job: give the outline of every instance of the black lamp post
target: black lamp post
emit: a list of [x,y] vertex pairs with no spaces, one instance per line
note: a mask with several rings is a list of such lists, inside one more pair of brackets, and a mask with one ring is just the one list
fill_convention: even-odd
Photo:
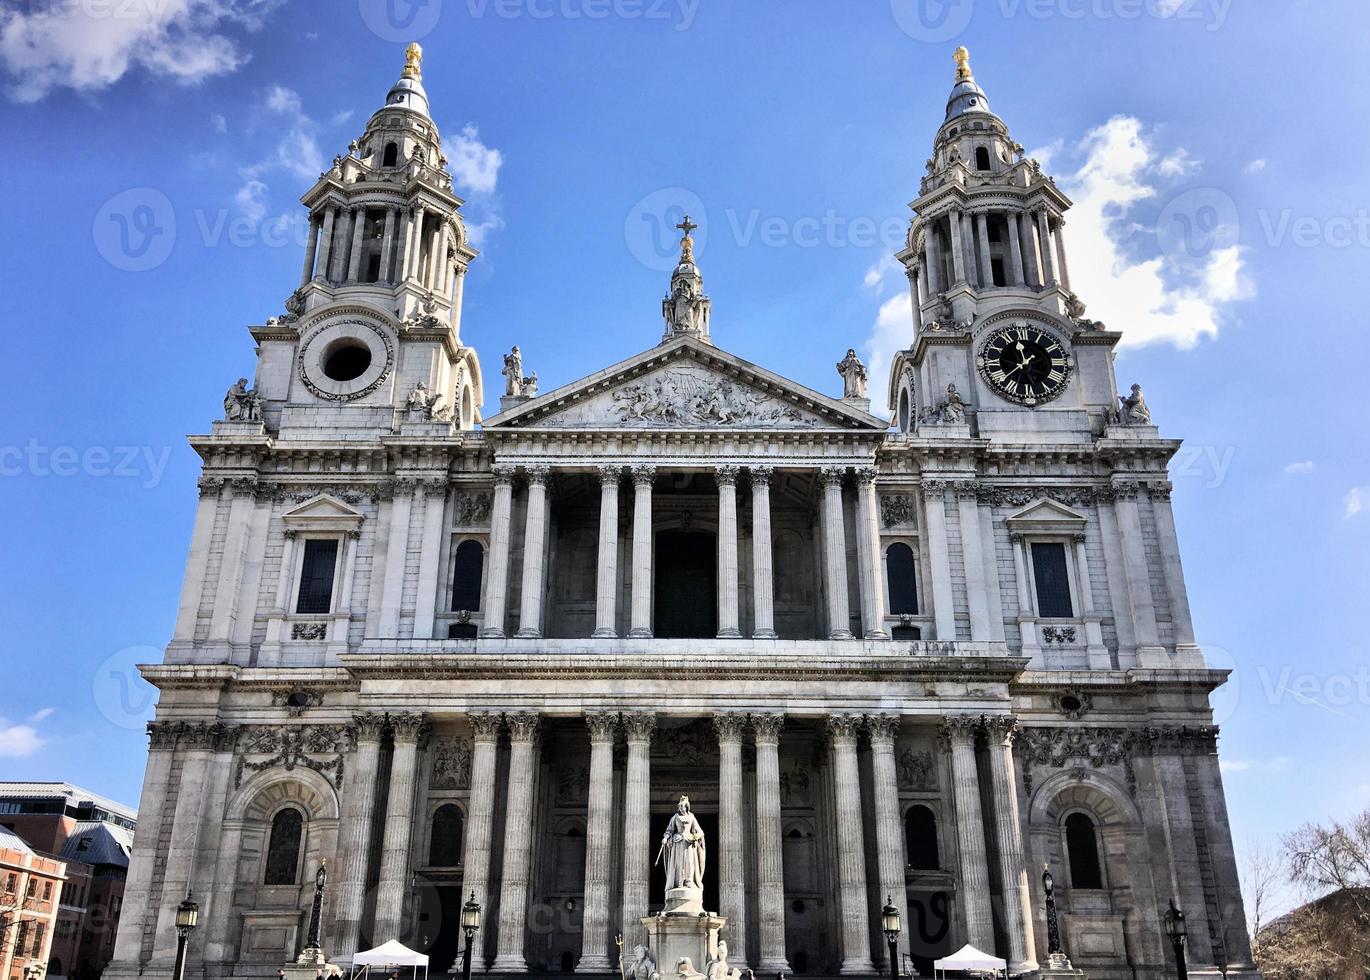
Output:
[[897,945],[902,926],[899,910],[892,903],[892,896],[887,896],[887,901],[882,911],[882,928],[888,944],[890,962],[891,980],[899,980],[899,963]]
[[187,948],[189,936],[198,924],[198,904],[193,901],[190,889],[188,888],[186,898],[178,905],[175,916],[175,926],[178,937],[178,943],[173,975],[173,980],[184,980]]
[[471,980],[472,970],[472,950],[474,937],[480,926],[481,905],[475,901],[473,891],[470,899],[463,906],[461,914],[461,926],[464,932],[465,940],[465,946],[463,951],[462,968],[463,980]]
[[1188,980],[1184,947],[1186,935],[1185,917],[1172,898],[1163,920],[1166,933],[1170,939],[1175,954],[1177,980]]

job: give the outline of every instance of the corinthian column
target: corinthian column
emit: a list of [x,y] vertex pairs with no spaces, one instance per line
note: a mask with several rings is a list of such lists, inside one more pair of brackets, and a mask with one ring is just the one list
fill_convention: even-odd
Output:
[[601,486],[601,499],[598,550],[596,625],[592,635],[598,638],[612,638],[617,636],[616,628],[618,573],[617,569],[619,513],[619,487],[623,468],[615,464],[598,467]]
[[835,779],[843,961],[840,970],[842,974],[870,974],[875,969],[870,955],[863,826],[856,744],[860,716],[834,715],[828,719],[828,733],[833,752]]
[[773,552],[771,524],[769,486],[773,473],[773,467],[755,466],[749,469],[752,492],[752,528],[753,592],[754,609],[753,638],[775,638],[773,607]]
[[489,568],[484,597],[484,625],[482,636],[489,638],[504,638],[510,551],[510,536],[513,468],[507,465],[497,464],[491,467],[494,483]]
[[613,749],[618,720],[616,713],[586,713],[591,742],[590,783],[588,796],[587,845],[584,884],[583,947],[576,973],[606,973],[611,971],[609,933],[610,857],[613,814]]
[[[473,732],[471,786],[478,789],[470,796],[463,860],[463,889],[483,908],[489,908],[488,892],[493,830],[492,811],[495,793],[497,750],[502,718],[498,712],[472,712],[467,716]],[[484,942],[480,940],[473,950],[473,970],[485,972]]]
[[942,735],[951,750],[958,851],[959,884],[962,894],[967,933],[964,940],[982,951],[993,952],[994,941],[981,802],[975,756],[975,739],[979,723],[977,718],[966,716],[950,716],[943,721]]
[[779,714],[759,714],[752,716],[756,745],[756,794],[758,885],[758,902],[760,925],[760,956],[758,969],[765,973],[790,973],[785,950],[783,873],[782,866],[782,822],[779,780],[778,741],[785,717]]
[[713,722],[719,743],[719,809],[718,836],[720,844],[719,879],[719,912],[733,924],[729,949],[730,963],[743,971],[747,970],[745,948],[747,914],[746,907],[745,870],[742,847],[744,836],[742,809],[742,738],[746,717],[741,714],[715,714]]
[[[904,847],[899,801],[895,746],[900,723],[897,717],[879,715],[867,717],[867,726],[871,743],[875,806],[879,885],[880,894],[889,897],[899,911],[902,923],[909,923],[905,877],[906,858]],[[900,933],[899,946],[901,953],[909,953],[909,928]]]
[[423,714],[405,713],[390,717],[394,740],[394,744],[381,865],[376,904],[376,932],[377,936],[398,937],[403,933],[403,906],[408,883],[410,846],[415,785],[417,781],[418,743],[428,727]]
[[650,837],[650,752],[652,736],[656,725],[655,715],[650,713],[626,713],[622,716],[628,749],[625,796],[622,908],[623,927],[622,932],[626,945],[630,947],[644,940],[645,934],[639,919],[647,914],[651,854]]
[[886,600],[881,574],[881,550],[875,484],[876,470],[872,467],[857,467],[856,473],[857,514],[856,529],[861,607],[864,637],[868,639],[888,639],[888,634],[884,627],[886,612]]
[[545,563],[547,492],[546,486],[550,470],[546,465],[531,465],[526,468],[528,480],[528,491],[519,628],[515,636],[537,638],[542,635],[541,626]]
[[635,492],[634,503],[632,550],[631,620],[629,636],[650,638],[652,634],[652,485],[657,468],[647,465],[639,465],[632,468]]
[[719,494],[717,605],[718,611],[718,638],[740,638],[738,591],[738,539],[736,485],[739,469],[735,466],[719,466],[714,469]]
[[1020,817],[1012,753],[1013,740],[1017,730],[1016,719],[1006,716],[985,717],[999,870],[1003,893],[1004,926],[1008,939],[1008,962],[1011,976],[1037,970],[1031,900],[1023,856]]
[[845,535],[842,498],[842,483],[845,473],[845,466],[823,467],[820,473],[823,495],[821,516],[825,559],[824,564],[828,619],[828,639],[851,639],[847,578]]
[[491,972],[527,972],[524,950],[531,850],[535,755],[534,750],[539,723],[538,714],[531,712],[520,712],[507,715],[511,746],[508,785],[502,883],[499,910],[497,954]]
[[357,750],[347,782],[347,790],[350,797],[350,814],[342,829],[339,851],[341,862],[338,876],[337,929],[336,947],[346,955],[363,947],[361,929],[371,840],[373,833],[380,744],[385,724],[384,716],[373,711],[354,715],[357,732]]

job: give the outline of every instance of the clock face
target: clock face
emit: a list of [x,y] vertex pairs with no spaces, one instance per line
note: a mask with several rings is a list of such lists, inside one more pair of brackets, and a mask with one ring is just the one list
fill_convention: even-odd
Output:
[[1073,366],[1071,357],[1051,333],[1027,321],[1020,321],[994,331],[988,336],[975,360],[982,378],[1002,397],[1033,407],[1058,397],[1065,390]]

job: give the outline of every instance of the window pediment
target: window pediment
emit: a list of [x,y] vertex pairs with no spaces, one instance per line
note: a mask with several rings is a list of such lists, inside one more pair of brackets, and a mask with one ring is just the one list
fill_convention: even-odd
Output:
[[1047,534],[1064,534],[1071,535],[1083,532],[1088,522],[1086,516],[1052,499],[1044,497],[1037,500],[1005,518],[1004,524],[1011,532],[1042,535]]
[[344,532],[357,530],[365,519],[364,515],[349,505],[327,494],[321,494],[299,504],[281,516],[288,530],[307,532]]

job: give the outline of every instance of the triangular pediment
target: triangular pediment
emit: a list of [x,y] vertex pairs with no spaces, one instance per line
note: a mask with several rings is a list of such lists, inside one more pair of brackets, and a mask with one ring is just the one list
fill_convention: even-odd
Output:
[[864,410],[791,381],[736,356],[691,337],[682,337],[499,413],[486,421],[485,428],[630,429],[730,428],[739,429],[858,429],[884,431],[886,423]]
[[1049,529],[1072,530],[1083,528],[1088,520],[1086,516],[1055,500],[1043,497],[1037,500],[1005,518],[1005,525],[1011,529],[1024,530],[1045,530]]
[[347,504],[328,494],[320,494],[299,504],[282,515],[282,520],[288,525],[305,525],[317,528],[334,527],[353,528],[364,519],[364,515]]

